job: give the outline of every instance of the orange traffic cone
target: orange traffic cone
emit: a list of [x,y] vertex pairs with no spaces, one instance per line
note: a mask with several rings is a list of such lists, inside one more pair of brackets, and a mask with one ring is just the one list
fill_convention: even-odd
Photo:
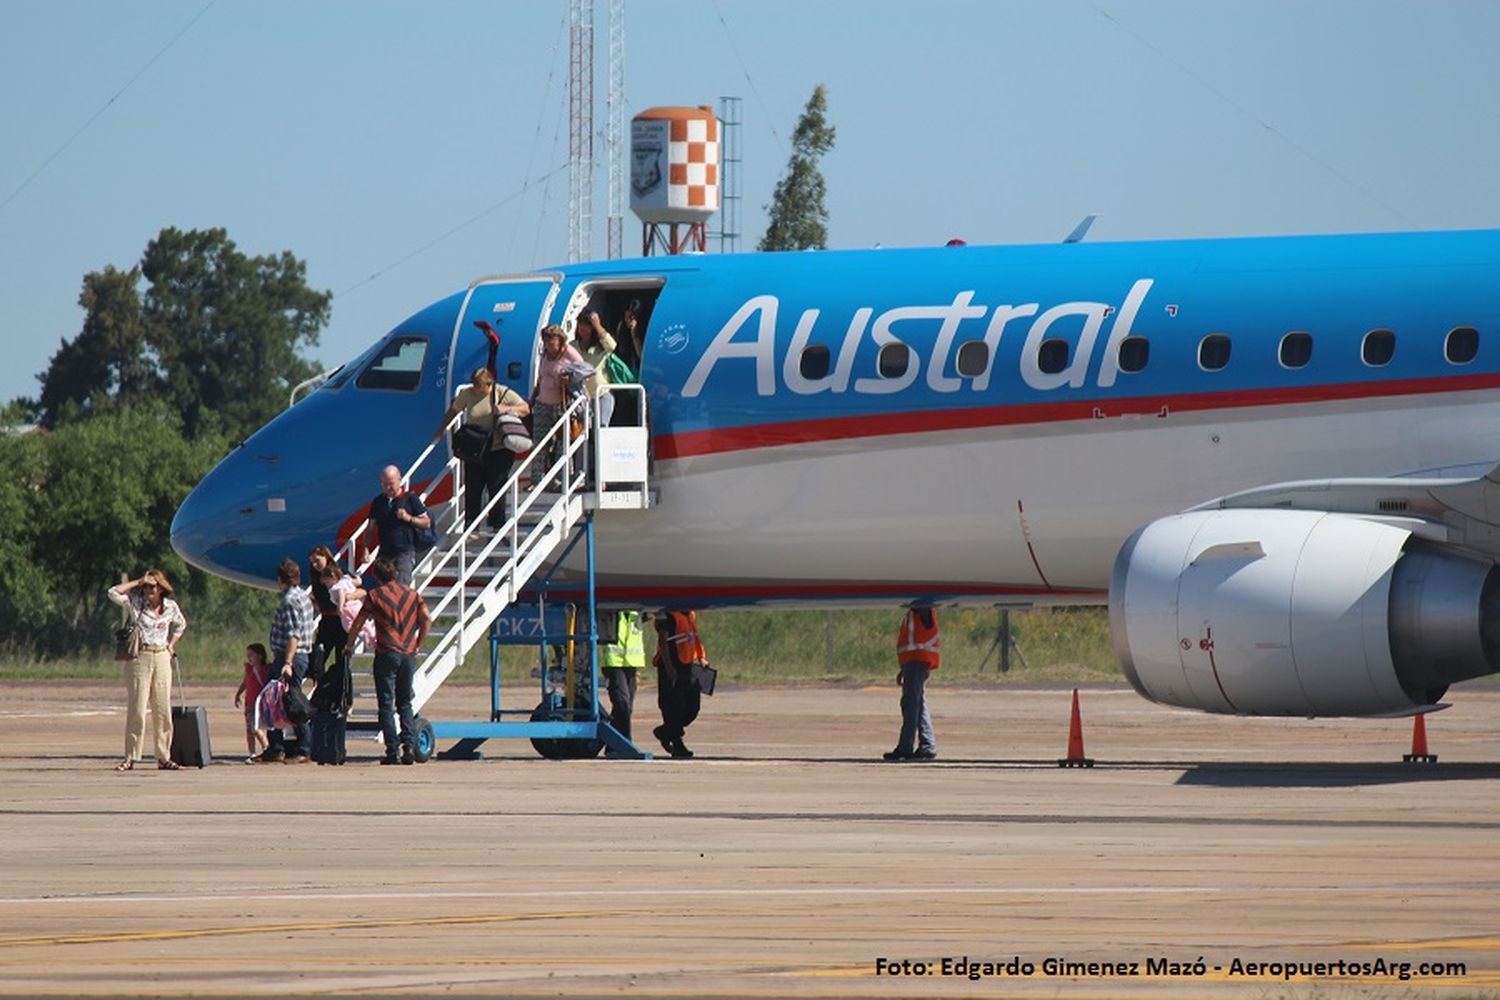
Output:
[[1059,767],[1093,767],[1094,760],[1085,756],[1081,729],[1081,718],[1078,691],[1075,687],[1073,693],[1067,757],[1058,760]]
[[1414,718],[1412,745],[1411,753],[1403,755],[1403,761],[1409,763],[1415,762],[1424,763],[1437,763],[1437,755],[1428,752],[1425,725],[1425,713],[1419,713]]

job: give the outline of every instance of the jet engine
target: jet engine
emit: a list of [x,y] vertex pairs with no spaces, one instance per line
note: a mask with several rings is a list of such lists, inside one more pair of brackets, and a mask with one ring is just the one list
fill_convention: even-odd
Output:
[[1134,533],[1121,549],[1113,569],[1109,599],[1112,640],[1126,677],[1141,695],[1156,702],[1224,714],[1307,716],[1401,715],[1436,702],[1451,683],[1500,670],[1500,567],[1413,534],[1417,522],[1310,511],[1237,509],[1194,511],[1154,521]]

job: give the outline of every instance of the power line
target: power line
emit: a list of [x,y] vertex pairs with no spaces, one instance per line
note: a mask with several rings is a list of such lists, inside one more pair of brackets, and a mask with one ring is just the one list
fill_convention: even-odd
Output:
[[783,151],[786,151],[786,145],[774,125],[774,118],[771,114],[767,105],[757,89],[746,64],[735,42],[733,33],[728,26],[717,1],[715,0],[714,7],[715,13],[724,30],[730,46],[738,62],[753,95],[761,108],[771,134]]
[[[557,66],[557,59],[560,41],[568,38],[569,12],[564,11],[557,31],[549,61],[549,71],[541,100],[537,104],[537,122],[533,141],[529,145],[526,167],[523,176],[530,177],[537,152],[540,147],[543,127],[546,115],[546,109],[553,106],[551,102]],[[510,238],[504,259],[508,261],[512,259],[524,206],[524,200],[517,208],[514,221],[510,228]],[[533,254],[533,262],[535,257],[535,248]]]
[[1396,208],[1388,204],[1372,192],[1288,136],[1262,117],[1236,101],[1185,65],[1101,8],[1097,3],[1090,0],[1090,6],[1105,20],[1187,76],[1240,114],[1280,139],[1310,162],[1319,167],[1410,227],[1416,228],[1415,224]]
[[378,279],[388,272],[402,265],[517,199],[523,197],[533,185],[547,180],[568,168],[569,164],[564,162],[540,177],[527,181],[522,187],[414,250],[380,269],[338,293],[340,295],[346,295]]
[[0,204],[1,211],[18,196],[53,162],[64,152],[99,118],[182,37],[214,6],[217,0],[208,0],[204,7],[113,95],[68,138]]

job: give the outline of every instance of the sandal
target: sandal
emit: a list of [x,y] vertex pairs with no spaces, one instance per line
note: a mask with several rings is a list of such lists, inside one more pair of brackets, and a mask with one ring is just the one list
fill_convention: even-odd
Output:
[[181,770],[181,765],[169,759],[156,764],[159,770],[166,770],[170,771]]
[[130,759],[126,759],[115,765],[114,769],[118,772],[122,772],[132,770],[134,767],[134,761]]

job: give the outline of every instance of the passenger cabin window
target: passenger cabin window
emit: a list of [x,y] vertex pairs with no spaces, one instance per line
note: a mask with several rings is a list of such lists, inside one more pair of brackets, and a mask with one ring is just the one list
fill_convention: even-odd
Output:
[[1306,366],[1309,362],[1312,354],[1313,342],[1311,335],[1305,332],[1297,331],[1286,334],[1282,339],[1279,351],[1279,359],[1283,367],[1290,369],[1298,369]]
[[961,345],[957,353],[956,366],[959,375],[967,377],[977,377],[983,374],[988,366],[989,356],[989,347],[984,341],[970,341]]
[[418,389],[428,341],[425,337],[404,336],[391,338],[358,377],[356,384],[358,388],[409,391]]
[[896,343],[883,346],[878,354],[878,370],[881,377],[890,378],[898,378],[906,374],[910,361],[908,348],[905,344]]
[[1055,338],[1044,340],[1038,348],[1038,367],[1041,372],[1048,374],[1057,374],[1065,370],[1068,366],[1070,347],[1067,341],[1060,339]]
[[1120,371],[1128,373],[1139,372],[1145,368],[1149,360],[1150,346],[1149,340],[1145,337],[1137,336],[1130,336],[1121,341],[1118,351],[1118,367]]
[[1459,365],[1471,363],[1477,355],[1479,344],[1479,334],[1476,329],[1469,327],[1458,327],[1449,331],[1445,340],[1445,357],[1450,363]]
[[827,346],[813,345],[805,348],[802,352],[799,359],[799,371],[803,379],[814,380],[825,378],[830,369],[831,353]]
[[1365,364],[1371,366],[1383,366],[1389,364],[1394,355],[1395,345],[1395,335],[1393,331],[1385,329],[1375,329],[1366,334],[1362,344],[1361,355]]
[[1198,360],[1200,368],[1207,371],[1218,371],[1226,367],[1231,357],[1232,342],[1228,335],[1215,333],[1205,336],[1199,343]]

